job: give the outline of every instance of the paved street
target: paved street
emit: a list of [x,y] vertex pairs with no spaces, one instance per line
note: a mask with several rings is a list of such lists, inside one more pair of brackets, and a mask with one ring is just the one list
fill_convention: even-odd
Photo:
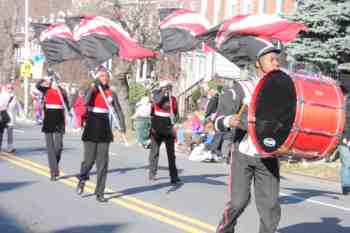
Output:
[[[15,132],[15,139],[17,151],[16,156],[4,153],[0,156],[0,233],[143,233],[214,232],[227,199],[226,190],[228,167],[224,164],[191,162],[183,155],[178,155],[177,162],[183,184],[177,187],[170,186],[165,154],[161,154],[160,169],[157,180],[151,184],[148,180],[147,170],[148,152],[140,148],[126,147],[116,142],[111,145],[109,175],[107,180],[109,203],[97,203],[93,192],[96,177],[93,175],[86,189],[88,192],[82,197],[75,194],[76,178],[82,159],[82,145],[79,133],[66,133],[64,140],[64,150],[61,164],[62,178],[57,182],[50,182],[44,139],[39,126],[19,126]],[[281,189],[282,217],[279,227],[279,233],[350,233],[350,196],[344,197],[339,192],[339,184],[306,178],[286,175],[282,178]],[[237,233],[253,233],[258,231],[258,217],[254,200],[240,219],[237,228]]]

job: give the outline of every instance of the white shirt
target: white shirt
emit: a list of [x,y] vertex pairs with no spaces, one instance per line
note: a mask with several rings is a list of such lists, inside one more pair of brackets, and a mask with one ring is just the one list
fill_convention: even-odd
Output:
[[[258,78],[254,78],[256,79],[239,81],[240,84],[244,92],[245,96],[243,101],[244,103],[245,104],[249,106],[251,103],[251,98],[253,94],[258,82]],[[251,156],[256,156],[258,155],[258,151],[252,140],[251,136],[247,133],[243,139],[240,143],[238,148],[241,153]]]
[[148,104],[141,104],[137,106],[136,111],[132,118],[134,119],[136,118],[143,117],[147,118],[145,117],[150,117],[151,111],[151,103],[146,103]]
[[[10,118],[10,123],[9,121],[8,126],[12,126],[15,124],[16,120],[16,115],[20,112],[21,108],[20,105],[17,100],[15,95],[4,90],[3,90],[0,95],[0,111],[7,110],[8,113]],[[10,98],[13,96],[10,103],[9,104]]]

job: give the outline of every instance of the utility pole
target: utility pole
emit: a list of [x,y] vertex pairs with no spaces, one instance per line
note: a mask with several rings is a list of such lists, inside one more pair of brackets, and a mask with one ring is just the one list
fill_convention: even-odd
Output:
[[[30,58],[29,43],[28,27],[29,9],[29,0],[25,0],[25,35],[24,48],[25,46],[24,56],[25,60],[28,60]],[[24,106],[25,116],[28,117],[28,109],[29,87],[29,77],[27,76],[28,77],[24,77]]]

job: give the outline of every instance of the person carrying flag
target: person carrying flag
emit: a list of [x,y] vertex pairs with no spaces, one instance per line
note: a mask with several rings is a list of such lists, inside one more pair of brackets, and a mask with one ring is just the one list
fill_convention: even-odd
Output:
[[155,181],[158,167],[160,145],[164,140],[166,148],[168,159],[171,184],[176,184],[180,182],[176,166],[175,153],[175,141],[173,129],[174,121],[178,114],[177,107],[177,102],[175,97],[171,93],[172,88],[171,83],[167,80],[162,80],[160,83],[160,88],[153,91],[153,101],[151,112],[151,148],[149,156],[149,181]]
[[69,115],[69,106],[68,99],[66,93],[63,88],[60,87],[57,82],[58,77],[57,77],[56,73],[49,69],[47,70],[47,76],[36,84],[36,88],[43,93],[44,99],[44,117],[43,122],[42,131],[45,135],[46,144],[48,152],[48,157],[49,165],[50,169],[51,181],[57,181],[59,177],[59,164],[63,147],[63,136],[65,132],[65,110],[67,110]]
[[86,123],[82,136],[82,140],[84,144],[84,159],[81,165],[80,173],[78,177],[79,181],[76,191],[79,196],[84,192],[85,183],[89,178],[89,173],[96,161],[97,173],[97,182],[95,190],[96,200],[100,202],[106,202],[107,200],[104,196],[104,191],[107,177],[109,156],[109,144],[113,141],[113,137],[109,115],[110,111],[115,111],[119,121],[119,129],[122,133],[126,132],[125,120],[117,95],[112,92],[109,85],[110,75],[106,69],[102,67],[99,70],[97,74],[97,78],[85,95],[85,104],[87,105],[88,111]]

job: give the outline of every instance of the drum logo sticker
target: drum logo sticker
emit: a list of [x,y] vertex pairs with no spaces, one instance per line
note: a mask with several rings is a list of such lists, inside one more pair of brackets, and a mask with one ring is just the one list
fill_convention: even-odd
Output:
[[263,140],[263,144],[268,147],[275,147],[276,145],[276,140],[272,138],[266,138]]

